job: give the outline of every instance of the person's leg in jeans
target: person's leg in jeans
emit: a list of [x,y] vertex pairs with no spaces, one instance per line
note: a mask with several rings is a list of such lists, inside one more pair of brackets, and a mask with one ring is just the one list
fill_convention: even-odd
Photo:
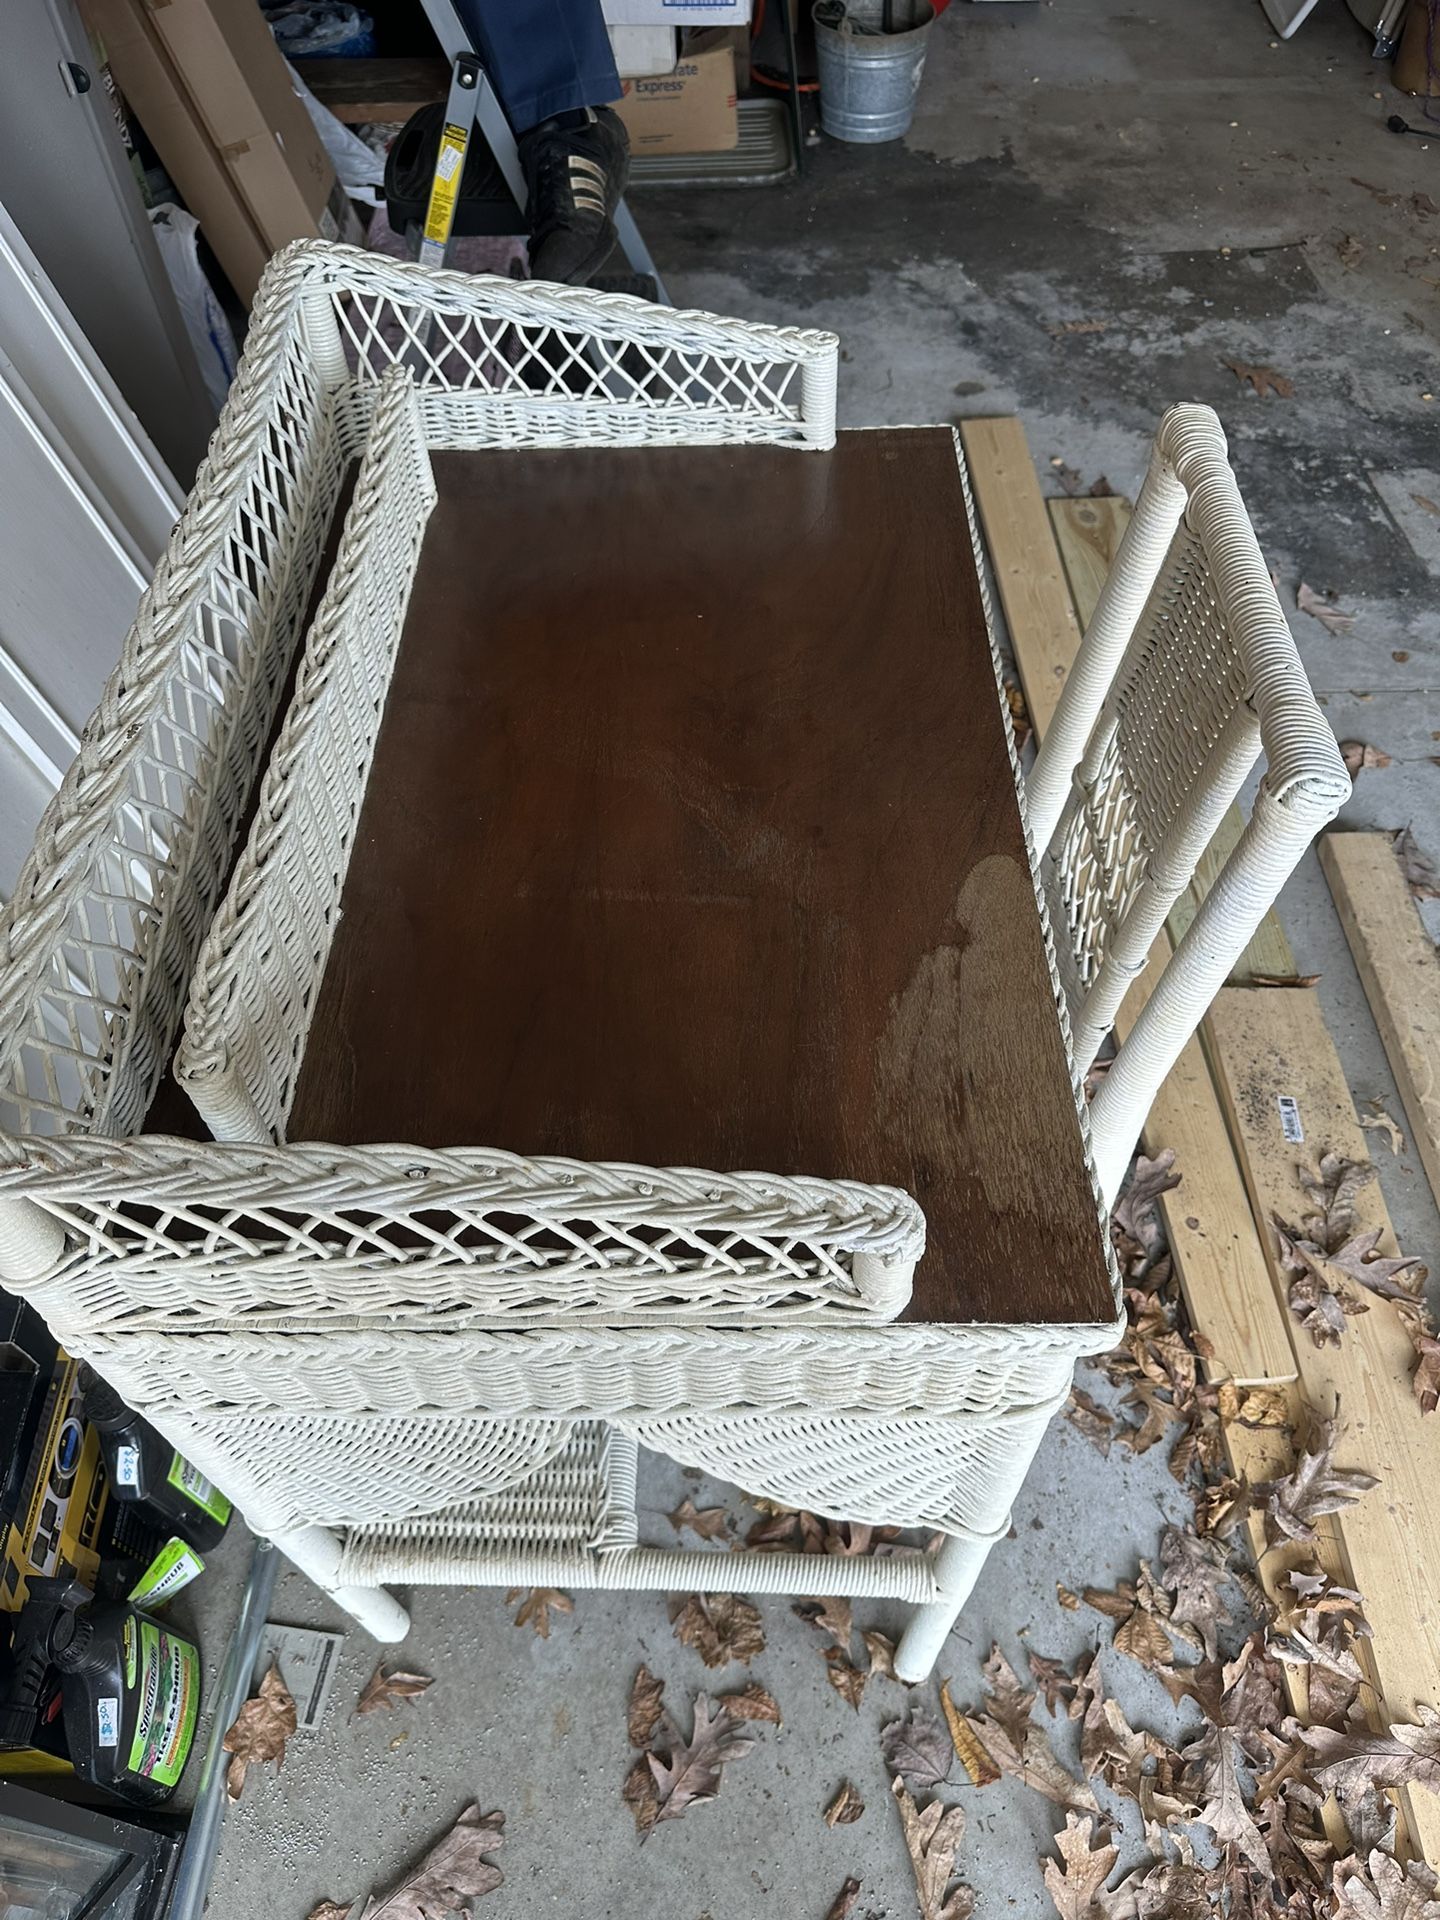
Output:
[[599,0],[455,0],[456,10],[483,63],[516,136],[528,186],[531,272],[537,278],[583,283],[603,264],[617,241],[612,216],[624,185],[629,146],[623,125],[604,103],[618,99],[621,90]]

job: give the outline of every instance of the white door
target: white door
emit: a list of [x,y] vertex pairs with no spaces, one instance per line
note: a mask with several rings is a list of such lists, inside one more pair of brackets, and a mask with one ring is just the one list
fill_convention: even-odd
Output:
[[182,501],[176,485],[10,219],[0,206],[0,583],[0,891],[7,898],[45,805],[77,748],[80,731],[97,702]]

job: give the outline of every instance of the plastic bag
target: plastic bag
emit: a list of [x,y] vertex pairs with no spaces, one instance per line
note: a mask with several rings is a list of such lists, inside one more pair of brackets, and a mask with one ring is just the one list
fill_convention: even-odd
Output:
[[218,411],[226,399],[237,363],[237,349],[231,328],[200,264],[197,243],[199,224],[191,214],[176,205],[166,204],[150,210],[149,217],[167,275],[177,299],[206,389]]
[[296,0],[279,8],[267,8],[267,18],[281,50],[287,57],[373,57],[376,51],[373,17],[353,5],[332,3],[328,0]]
[[338,179],[351,200],[372,207],[381,205],[385,163],[373,150],[315,98],[288,60],[287,66],[294,90],[303,103],[324,146]]

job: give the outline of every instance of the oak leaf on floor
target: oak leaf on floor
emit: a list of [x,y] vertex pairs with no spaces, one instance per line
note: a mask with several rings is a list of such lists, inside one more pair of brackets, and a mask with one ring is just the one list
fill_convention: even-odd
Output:
[[933,1801],[922,1809],[917,1806],[898,1774],[891,1782],[915,1881],[919,1920],[970,1920],[976,1898],[970,1886],[951,1885],[956,1873],[955,1858],[964,1835],[966,1822],[963,1808]]
[[382,1708],[390,1709],[405,1701],[416,1698],[430,1688],[434,1681],[429,1677],[400,1670],[387,1672],[384,1661],[380,1661],[360,1696],[354,1710],[356,1714],[365,1714]]
[[274,1760],[278,1772],[283,1765],[287,1740],[296,1732],[297,1720],[296,1706],[277,1664],[273,1661],[262,1680],[257,1694],[245,1702],[223,1741],[223,1750],[232,1756],[226,1772],[226,1793],[231,1802],[239,1800],[249,1766]]
[[550,1613],[569,1614],[575,1609],[571,1597],[563,1591],[546,1587],[536,1587],[531,1589],[513,1588],[508,1590],[504,1599],[507,1606],[522,1601],[512,1623],[518,1627],[530,1625],[539,1638],[548,1639],[551,1625]]
[[496,1890],[505,1880],[500,1868],[482,1856],[497,1850],[504,1843],[504,1814],[497,1811],[483,1815],[477,1803],[463,1810],[452,1828],[426,1853],[415,1868],[387,1895],[367,1902],[358,1920],[438,1920],[455,1912],[462,1903]]
[[1090,1817],[1078,1817],[1070,1812],[1063,1831],[1055,1837],[1063,1865],[1047,1859],[1043,1861],[1044,1883],[1062,1920],[1097,1920],[1105,1911],[1102,1899],[1104,1887],[1118,1857],[1118,1848],[1111,1844],[1090,1845],[1095,1821]]
[[707,1667],[716,1668],[734,1662],[746,1665],[765,1649],[766,1639],[760,1614],[750,1602],[733,1593],[691,1594],[671,1614],[676,1639],[695,1650]]

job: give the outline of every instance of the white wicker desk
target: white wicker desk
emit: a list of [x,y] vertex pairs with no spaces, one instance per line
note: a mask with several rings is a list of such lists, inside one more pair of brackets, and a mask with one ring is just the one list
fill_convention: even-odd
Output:
[[[686,1556],[637,1549],[625,1497],[637,1439],[775,1498],[858,1519],[937,1526],[955,1536],[937,1565],[913,1558],[826,1569],[827,1583],[935,1602],[906,1641],[906,1671],[923,1672],[995,1535],[1077,1355],[1112,1340],[1115,1300],[993,672],[956,470],[934,467],[937,435],[856,437],[896,474],[880,550],[933,598],[929,655],[941,657],[948,619],[969,623],[964,684],[947,689],[944,718],[971,704],[982,728],[929,725],[921,757],[884,711],[887,664],[853,711],[844,769],[853,844],[868,812],[888,809],[890,865],[909,855],[904,894],[939,902],[924,943],[879,956],[892,899],[849,958],[891,1031],[890,1153],[874,1156],[855,1101],[832,1103],[851,1129],[813,1129],[787,1152],[756,1130],[707,1152],[692,1131],[624,1132],[656,1104],[637,1068],[635,1099],[586,1126],[564,1126],[596,1103],[561,1099],[558,1133],[479,1101],[474,1063],[450,1081],[475,1118],[395,1103],[393,1086],[343,1112],[304,1083],[311,1058],[343,1058],[349,1011],[331,1004],[335,980],[363,976],[360,897],[346,897],[335,961],[297,1019],[287,1005],[274,1030],[294,1032],[289,1062],[245,1057],[244,1037],[262,1024],[243,998],[253,980],[202,964],[186,1072],[217,1075],[205,1008],[225,999],[231,1046],[214,1083],[244,1092],[214,1146],[151,1138],[14,1140],[3,1181],[10,1270],[65,1337],[237,1497],[243,1510],[379,1632],[403,1631],[403,1615],[368,1588],[384,1577],[681,1586],[709,1577]],[[289,488],[264,550],[288,582],[240,638],[262,661],[278,646],[277,604],[294,632],[341,480],[374,415],[374,366],[414,348],[427,302],[442,321],[419,399],[423,440],[474,461],[515,461],[506,490],[518,491],[537,455],[477,448],[732,445],[703,455],[723,478],[757,444],[767,486],[790,490],[787,530],[830,528],[789,607],[762,609],[773,644],[798,629],[806,601],[838,632],[874,572],[841,565],[882,501],[836,455],[762,450],[827,445],[834,343],[600,302],[591,313],[564,294],[416,275],[320,247],[296,251],[276,275],[206,484],[189,513],[190,550],[214,568],[219,532],[283,417],[316,484]],[[155,858],[168,890],[159,939],[142,911],[122,1022],[107,1026],[90,1080],[71,1098],[22,1054],[18,1126],[33,1135],[85,1124],[126,1133],[144,1111],[159,1058],[136,1051],[148,1011],[160,1048],[175,999],[153,991],[155,955],[169,938],[183,983],[239,806],[231,804],[208,863],[168,838]],[[744,1268],[744,1284],[701,1298],[644,1237],[650,1282],[637,1293],[613,1252],[619,1202],[654,1201],[655,1166],[765,1166],[766,1176],[698,1176],[705,1245]],[[529,1179],[544,1238],[565,1216],[554,1185],[595,1174],[608,1235],[559,1268],[497,1258],[494,1217]],[[900,1188],[919,1189],[934,1226],[952,1236],[941,1260],[921,1261],[906,1318],[886,1325],[900,1299],[869,1281],[915,1258],[915,1210]],[[339,801],[338,885],[378,871],[361,821],[323,767],[310,799]],[[732,1083],[755,1093],[733,1124],[775,1112],[774,1034],[730,1059]],[[962,852],[943,808],[926,845],[924,797],[951,767],[977,825]],[[769,1555],[726,1562],[735,1586],[813,1589],[816,1574]],[[535,397],[536,364],[512,315],[542,308],[553,392]],[[243,719],[220,701],[214,725],[263,739],[270,709],[245,687]],[[826,1086],[810,1079],[786,1119],[829,1118]],[[869,620],[853,663],[912,636]],[[115,831],[67,794],[100,863]],[[429,506],[417,471],[414,513],[386,518],[401,549]],[[630,502],[649,538],[664,540],[663,501]],[[903,1095],[918,1085],[935,1097],[918,1135]],[[905,546],[905,519],[932,497],[926,540]],[[370,747],[342,739],[341,760],[363,779]],[[708,611],[722,622],[736,595],[719,576]],[[329,1147],[290,1146],[297,1112]],[[573,391],[599,362],[606,385],[587,402]],[[956,992],[993,1016],[957,1022]],[[487,300],[508,309],[510,332],[484,319]],[[732,346],[744,377],[715,371]],[[748,371],[767,353],[785,378]],[[734,830],[721,853],[743,874]],[[370,1007],[373,1040],[394,1023]],[[952,1235],[969,1218],[970,1260]],[[338,710],[360,713],[355,681]]]

